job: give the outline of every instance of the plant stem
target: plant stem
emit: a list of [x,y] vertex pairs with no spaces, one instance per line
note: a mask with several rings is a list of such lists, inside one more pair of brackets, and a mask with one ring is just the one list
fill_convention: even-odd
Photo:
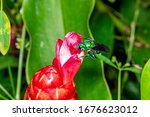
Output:
[[105,78],[104,68],[104,64],[102,60],[100,60],[101,65],[102,77]]
[[13,100],[14,99],[8,91],[0,84],[0,88],[9,98]]
[[13,94],[14,97],[15,95],[15,90],[14,83],[11,70],[10,65],[8,65],[8,69],[10,80],[11,85]]
[[122,73],[121,69],[119,69],[118,78],[118,100],[121,100],[121,71]]
[[[139,6],[140,8],[140,0],[136,0],[136,5],[134,14],[133,21],[131,23],[131,28],[130,26],[131,29],[130,38],[128,51],[127,55],[127,59],[126,63],[130,63],[132,59],[132,53],[134,45],[135,37],[135,32],[137,20],[139,15],[140,10]],[[123,88],[125,83],[128,79],[128,75],[127,71],[125,71],[123,77]]]
[[17,83],[16,94],[16,99],[20,99],[20,95],[21,85],[21,81],[22,77],[21,79],[22,75],[22,67],[23,63],[24,49],[24,45],[25,37],[26,29],[25,31],[25,26],[23,26],[22,35],[21,40],[22,38],[22,41],[20,49],[19,58],[18,71]]
[[135,36],[135,30],[137,21],[139,14],[139,12],[140,0],[137,0],[136,3],[136,8],[134,14],[133,21],[131,23],[131,27],[130,40],[128,52],[127,58],[127,62],[130,62],[132,58],[132,52],[134,44]]
[[109,98],[110,96],[112,100],[112,96],[108,85],[105,77],[104,66],[104,64],[102,60],[100,60],[101,65],[102,77],[106,86],[106,87],[109,94]]

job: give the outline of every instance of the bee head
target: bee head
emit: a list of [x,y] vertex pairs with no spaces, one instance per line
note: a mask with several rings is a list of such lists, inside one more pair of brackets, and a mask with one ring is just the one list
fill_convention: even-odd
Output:
[[78,44],[78,46],[81,50],[85,50],[85,44],[82,42]]

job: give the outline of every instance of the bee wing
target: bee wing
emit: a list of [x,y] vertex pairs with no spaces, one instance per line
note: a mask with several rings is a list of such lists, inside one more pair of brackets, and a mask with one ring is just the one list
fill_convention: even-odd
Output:
[[108,47],[104,45],[94,41],[95,45],[92,49],[98,54],[98,53],[107,52],[109,51],[109,48]]

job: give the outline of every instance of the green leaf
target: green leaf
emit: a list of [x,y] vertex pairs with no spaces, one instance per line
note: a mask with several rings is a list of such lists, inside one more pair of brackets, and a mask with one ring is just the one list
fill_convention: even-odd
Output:
[[141,84],[141,99],[144,100],[150,100],[150,59],[145,65],[143,71],[142,70]]
[[27,80],[29,84],[29,82],[33,75],[38,69],[47,65],[51,64],[55,54],[55,50],[56,40],[59,38],[63,39],[66,33],[71,32],[69,31],[74,31],[83,35],[89,37],[89,30],[87,24],[90,15],[94,5],[94,0],[77,0],[73,1],[69,0],[37,0],[35,3],[35,0],[24,0],[23,7],[23,18],[29,33],[31,37],[31,49],[28,57],[26,71],[27,69]]
[[4,56],[6,54],[9,48],[10,44],[10,31],[11,31],[10,27],[10,23],[8,18],[6,14],[2,11],[0,11],[0,51]]
[[105,79],[106,78],[102,76],[101,64],[99,60],[94,60],[89,57],[87,58],[85,58],[85,59],[82,66],[81,65],[81,69],[77,75],[75,79],[76,83],[76,87],[78,96],[78,99],[83,100],[110,100],[112,99],[110,91],[107,83]]
[[129,67],[127,68],[123,68],[123,70],[125,70],[135,73],[140,74],[141,72],[141,70],[134,67]]

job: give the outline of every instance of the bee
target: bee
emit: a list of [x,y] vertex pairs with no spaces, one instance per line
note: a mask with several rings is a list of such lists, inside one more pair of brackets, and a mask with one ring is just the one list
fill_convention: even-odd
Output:
[[93,59],[96,59],[96,54],[105,53],[103,52],[108,52],[109,50],[110,49],[106,46],[95,41],[90,38],[84,41],[85,42],[80,42],[78,45],[78,46],[81,50],[85,51],[85,56],[89,56]]

